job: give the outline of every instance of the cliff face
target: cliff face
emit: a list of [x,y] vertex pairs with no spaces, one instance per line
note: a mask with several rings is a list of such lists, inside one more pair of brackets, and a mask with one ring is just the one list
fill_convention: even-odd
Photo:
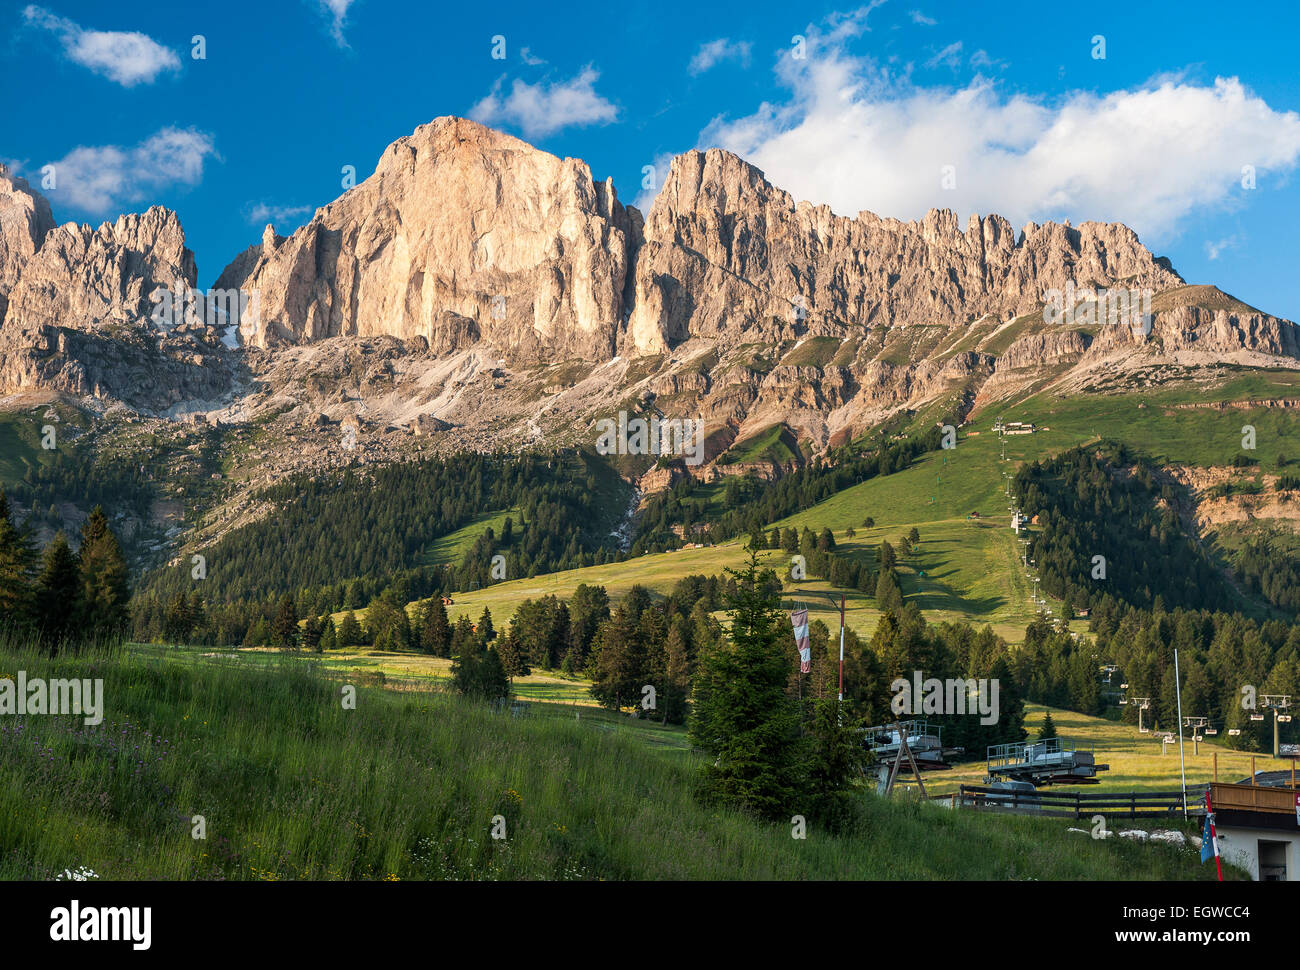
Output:
[[[17,199],[0,197],[0,226],[20,225],[23,212],[30,211],[29,231],[4,232],[0,266],[18,266],[0,325],[0,393],[40,388],[123,401],[144,410],[162,411],[186,399],[218,397],[230,389],[234,364],[220,350],[220,328],[206,326],[204,300],[193,293],[197,269],[176,214],[159,206],[94,228],[71,223],[46,229],[49,207],[41,197],[33,206],[21,194]],[[154,316],[162,301],[150,298],[157,290],[168,290],[174,313],[156,323]],[[29,254],[26,246],[39,235],[39,245]]]
[[[0,176],[0,394],[36,387],[118,400],[155,413],[220,398],[232,416],[286,413],[319,429],[364,413],[370,426],[437,427],[469,447],[546,439],[575,443],[588,423],[628,405],[699,418],[728,444],[780,422],[815,449],[848,439],[902,409],[914,411],[938,401],[958,414],[1050,382],[1083,393],[1131,369],[1231,361],[1254,366],[1300,366],[1297,328],[1207,287],[1189,286],[1122,224],[1028,225],[1018,232],[1001,216],[972,217],[963,229],[946,209],[909,223],[864,212],[851,218],[793,199],[743,160],[718,150],[679,155],[645,220],[580,160],[559,158],[464,119],[440,118],[388,146],[372,174],[286,238],[267,225],[261,240],[226,266],[215,287],[255,298],[258,313],[243,320],[242,342],[221,316],[205,321],[201,298],[170,328],[151,322],[156,288],[190,291],[197,276],[178,218],[161,207],[99,226],[54,225],[47,202],[20,180]],[[1053,324],[1042,308],[1049,291],[1121,287],[1155,294],[1150,337],[1096,319]]]
[[644,353],[664,348],[691,336],[714,337],[752,332],[772,340],[803,330],[832,333],[863,326],[964,325],[987,313],[1004,319],[1038,309],[1045,291],[1075,281],[1078,286],[1108,287],[1118,283],[1161,290],[1183,283],[1180,277],[1145,249],[1131,230],[1120,224],[1027,225],[1019,237],[1002,216],[971,217],[964,233],[950,210],[931,210],[920,223],[886,219],[865,211],[856,218],[837,217],[826,207],[800,203],[767,182],[760,171],[728,152],[713,150],[679,155],[645,222],[645,242],[636,262],[636,305],[629,325],[634,345]]
[[21,269],[41,245],[46,235],[55,226],[48,201],[42,196],[33,191],[25,180],[0,173],[0,325],[4,321],[7,311],[8,295],[17,283]]
[[536,359],[557,353],[604,360],[612,356],[622,310],[629,256],[640,216],[619,203],[611,182],[595,183],[585,162],[561,160],[508,136],[463,119],[440,118],[392,144],[383,154],[373,175],[318,212],[310,222],[285,240],[273,236],[269,227],[262,243],[233,263],[216,283],[219,288],[245,288],[259,292],[262,326],[251,338],[259,346],[346,336],[424,337],[437,354],[483,339],[515,359]]

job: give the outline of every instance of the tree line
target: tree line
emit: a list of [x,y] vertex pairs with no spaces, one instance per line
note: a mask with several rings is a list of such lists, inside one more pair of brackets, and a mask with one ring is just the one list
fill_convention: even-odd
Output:
[[130,593],[128,569],[119,543],[102,508],[96,505],[81,527],[78,548],[74,550],[63,532],[58,532],[39,554],[28,530],[13,523],[7,494],[0,488],[0,631],[19,639],[33,639],[50,652],[78,648],[90,642],[115,643],[126,633]]
[[[679,548],[684,542],[695,541],[697,525],[705,527],[699,535],[714,543],[763,530],[767,524],[808,509],[853,485],[907,468],[917,456],[940,447],[941,431],[935,426],[917,437],[882,444],[873,451],[862,455],[845,445],[776,480],[764,482],[752,474],[728,479],[723,487],[723,501],[720,507],[711,506],[707,497],[719,486],[704,484],[687,475],[664,493],[650,498],[639,519],[631,550],[633,556],[648,552],[659,552]],[[684,538],[674,534],[674,525],[683,530]]]

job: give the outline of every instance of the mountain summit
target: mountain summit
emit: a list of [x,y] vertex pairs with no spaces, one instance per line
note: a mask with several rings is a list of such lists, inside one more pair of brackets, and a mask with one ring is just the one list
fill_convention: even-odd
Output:
[[[215,290],[252,296],[257,310],[236,340],[228,309],[214,314],[210,295],[197,294],[174,323],[160,329],[152,313],[159,290],[192,293],[197,273],[177,215],[160,207],[99,226],[55,226],[47,202],[20,179],[0,175],[0,393],[47,390],[174,417],[197,412],[234,424],[261,417],[330,434],[345,421],[376,436],[434,432],[440,445],[475,448],[585,442],[593,422],[628,409],[703,420],[710,462],[742,440],[780,425],[790,435],[796,462],[876,426],[894,414],[929,409],[954,420],[1031,388],[1060,387],[1073,393],[1117,387],[1124,374],[1156,366],[1172,381],[1206,363],[1299,367],[1296,326],[1182,278],[1122,224],[1029,224],[1017,231],[1000,215],[971,216],[964,229],[948,209],[908,222],[864,212],[850,218],[789,196],[749,163],[723,150],[691,151],[676,157],[647,216],[620,202],[611,180],[597,181],[582,160],[562,159],[472,121],[444,116],[389,145],[372,173],[286,237],[271,227],[223,270]],[[1133,293],[1151,308],[1145,329],[1110,325],[1096,307],[1111,292]],[[1085,313],[1051,313],[1062,294],[1078,294]],[[307,462],[309,447],[284,458]]]

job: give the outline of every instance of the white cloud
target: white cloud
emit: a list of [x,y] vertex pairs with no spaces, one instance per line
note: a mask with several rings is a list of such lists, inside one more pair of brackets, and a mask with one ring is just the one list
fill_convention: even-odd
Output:
[[1208,261],[1215,261],[1226,251],[1238,248],[1240,244],[1240,238],[1235,234],[1216,241],[1206,241],[1204,247]]
[[539,66],[547,63],[544,59],[533,55],[529,47],[521,47],[519,57],[527,66]]
[[217,157],[210,134],[191,129],[180,129],[167,127],[134,147],[104,146],[78,146],[54,164],[55,184],[48,194],[56,204],[64,204],[88,213],[99,215],[148,199],[149,194],[171,185],[195,185],[201,180],[204,161],[208,156]]
[[977,49],[970,57],[969,62],[971,66],[978,69],[983,68],[996,68],[1000,70],[1005,70],[1008,65],[1006,61],[994,58],[982,49]]
[[330,18],[330,34],[339,47],[346,48],[348,44],[344,35],[344,29],[347,25],[347,12],[356,0],[319,0],[321,12]]
[[[770,179],[799,198],[827,204],[843,215],[865,210],[902,218],[919,218],[931,207],[950,208],[961,214],[998,212],[1018,225],[1031,220],[1124,221],[1145,237],[1168,240],[1186,216],[1201,208],[1229,205],[1236,197],[1243,165],[1286,172],[1300,162],[1300,114],[1274,110],[1234,78],[1217,78],[1212,85],[1197,85],[1184,79],[1164,78],[1141,87],[1107,93],[1072,91],[1054,101],[1003,92],[993,81],[978,77],[964,87],[920,87],[865,58],[853,57],[823,36],[810,37],[807,59],[778,58],[776,72],[793,93],[786,104],[763,104],[749,117],[714,120],[701,134],[700,145],[725,147],[762,168]],[[956,189],[941,188],[941,171],[947,164],[955,167]]]
[[292,223],[298,226],[302,221],[302,217],[315,211],[312,206],[280,206],[263,203],[257,203],[251,209],[248,218],[248,223],[256,225],[264,225],[268,223],[283,225]]
[[963,45],[963,41],[957,41],[948,45],[934,54],[925,64],[926,68],[933,69],[941,64],[955,70],[961,65],[960,56]]
[[705,72],[725,60],[737,60],[745,67],[749,66],[751,55],[751,43],[746,41],[732,41],[728,38],[719,38],[702,45],[693,57],[688,68],[690,74],[694,76]]
[[937,20],[926,15],[919,10],[912,10],[909,15],[913,23],[924,26],[933,26],[937,24]]
[[125,87],[131,87],[140,83],[152,83],[161,72],[179,70],[181,61],[173,51],[139,32],[100,31],[86,29],[69,19],[57,16],[43,7],[28,5],[23,12],[25,21],[30,26],[51,32],[59,39],[65,55],[72,61]]
[[617,119],[618,107],[595,91],[594,86],[600,74],[588,65],[574,77],[562,82],[529,84],[519,79],[514,80],[509,95],[502,96],[502,79],[498,80],[490,93],[471,109],[470,117],[487,125],[508,124],[517,127],[528,138],[545,136],[568,127],[610,123]]

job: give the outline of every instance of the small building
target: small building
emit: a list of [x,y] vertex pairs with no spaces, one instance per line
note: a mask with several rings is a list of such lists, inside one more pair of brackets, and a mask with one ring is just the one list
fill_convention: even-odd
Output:
[[1224,860],[1245,870],[1257,881],[1300,881],[1300,791],[1289,785],[1266,784],[1257,774],[1254,785],[1249,778],[1238,784],[1211,783],[1209,787],[1220,854]]

